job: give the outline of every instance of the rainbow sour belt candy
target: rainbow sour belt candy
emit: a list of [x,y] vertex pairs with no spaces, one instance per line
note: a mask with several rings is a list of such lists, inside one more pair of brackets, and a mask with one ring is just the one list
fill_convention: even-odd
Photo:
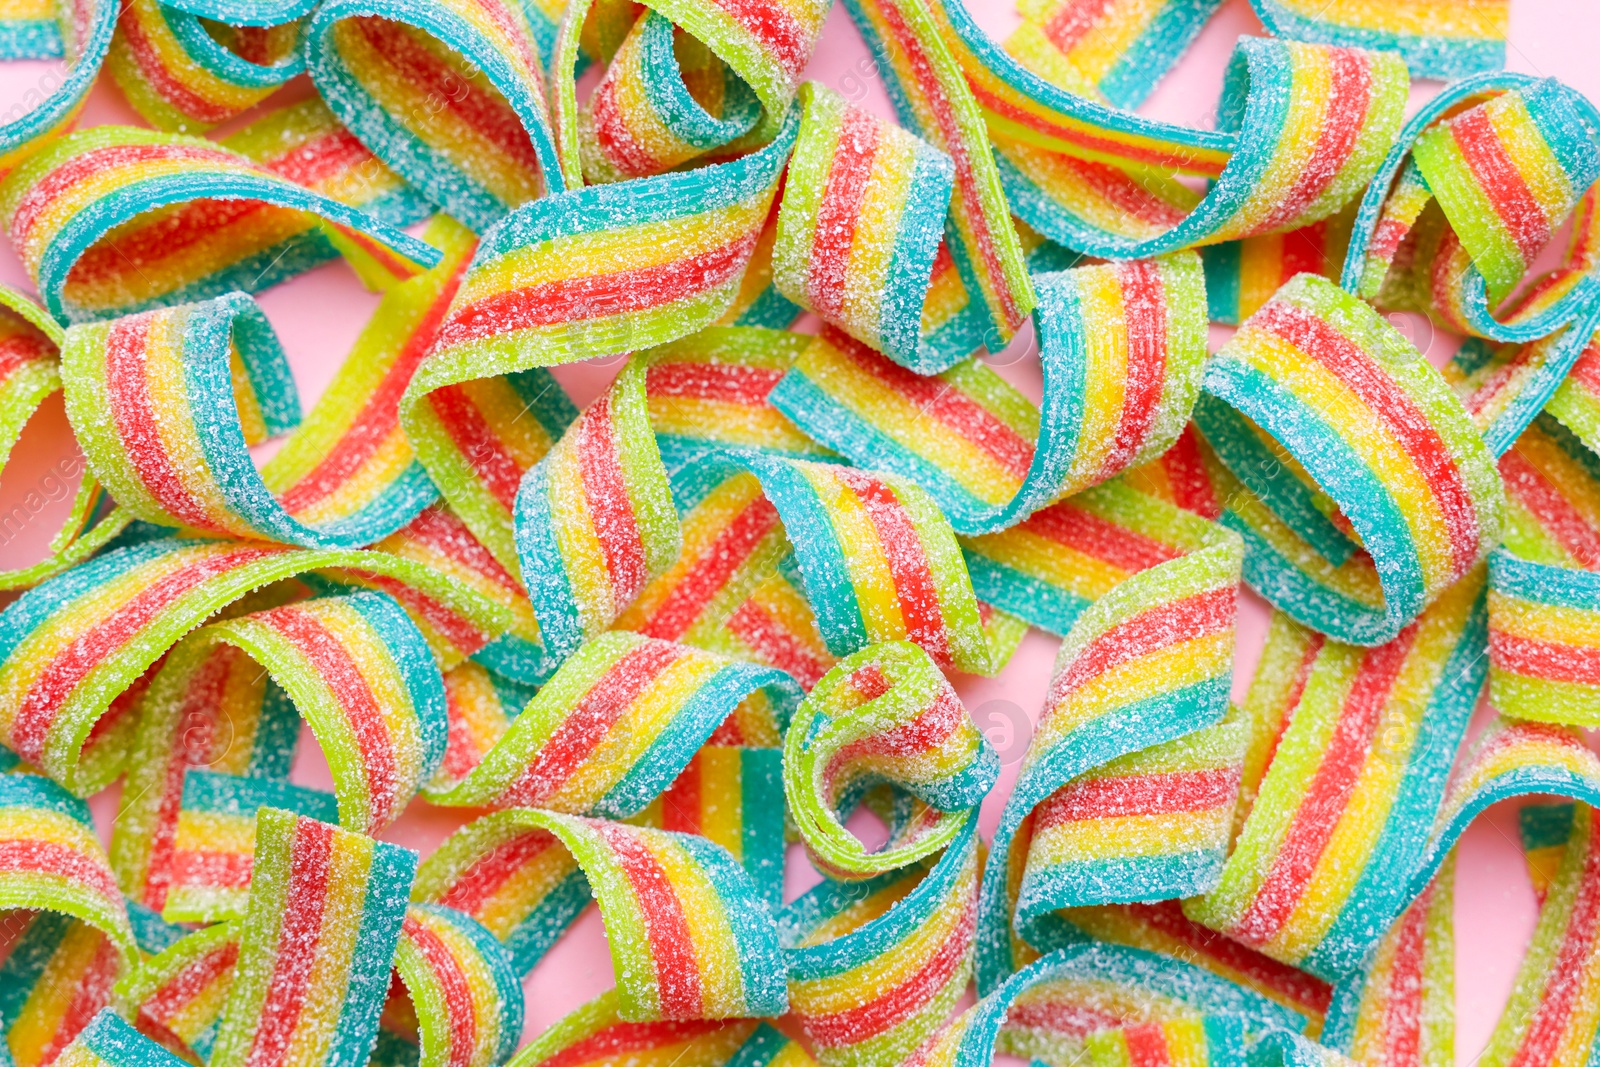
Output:
[[[66,321],[86,321],[244,288],[259,290],[298,272],[300,263],[277,264],[274,258],[308,227],[308,215],[327,220],[336,243],[366,257],[397,281],[439,262],[436,249],[342,202],[317,193],[210,141],[125,127],[100,127],[68,136],[13,171],[0,186],[0,212],[7,232],[52,314]],[[134,261],[104,239],[114,231],[122,244],[130,240],[125,224],[153,226],[156,234]]]
[[671,1064],[680,1067],[809,1067],[813,1062],[802,1046],[770,1026],[756,1021],[629,1022],[619,1014],[617,992],[610,991],[570,1013],[522,1050],[507,1067],[594,1067],[621,1062],[644,1064]]
[[[906,641],[873,645],[838,662],[802,702],[784,742],[784,784],[791,812],[815,864],[835,878],[867,878],[914,863],[951,844],[998,776],[998,757],[968,716],[958,697],[925,652]],[[871,853],[840,823],[838,812],[854,809],[865,790],[886,781],[921,802],[885,847]]]
[[1400,52],[1414,77],[1448,80],[1503,66],[1511,0],[1446,0],[1440,4],[1422,0],[1404,0],[1380,6],[1351,0],[1252,0],[1252,6],[1270,33],[1295,39]]
[[726,850],[701,837],[529,809],[514,809],[481,817],[450,837],[420,870],[415,895],[471,913],[504,940],[523,940],[512,952],[527,969],[586,903],[591,888],[604,920],[618,982],[618,1014],[631,1022],[773,1016],[787,1009],[783,967],[776,926],[755,885]]
[[112,42],[120,5],[114,0],[73,0],[46,8],[37,20],[28,19],[20,25],[7,17],[0,59],[66,59],[66,68],[50,89],[47,78],[19,99],[19,106],[0,127],[0,174],[4,174],[71,129],[92,88]]
[[128,754],[120,743],[135,724],[134,701],[117,699],[179,639],[213,613],[252,590],[314,570],[339,568],[377,579],[406,606],[418,605],[422,632],[432,638],[439,632],[427,626],[427,614],[455,613],[454,636],[471,642],[465,648],[441,640],[435,651],[449,667],[487,642],[505,625],[498,607],[419,564],[379,552],[299,550],[258,543],[175,539],[158,539],[103,555],[35,587],[0,614],[0,646],[5,652],[0,674],[0,738],[10,748],[71,788],[89,794],[115,777]]
[[156,0],[131,0],[120,18],[105,65],[130,104],[156,128],[198,134],[260,103],[305,68],[299,49],[300,26],[294,22],[268,27],[234,26],[214,37],[196,15]]
[[[1425,606],[1482,560],[1499,536],[1504,496],[1486,447],[1441,379],[1403,338],[1367,305],[1315,275],[1299,275],[1245,324],[1208,364],[1195,422],[1232,474],[1313,551],[1289,554],[1229,512],[1220,519],[1247,537],[1245,578],[1279,608],[1341,640],[1374,645],[1389,640]],[[1374,604],[1371,583],[1343,577],[1336,567],[1374,572],[1382,590]]]
[[1017,523],[1050,501],[1074,494],[1167,451],[1179,435],[1198,394],[1205,355],[1205,294],[1199,258],[1189,252],[1162,260],[1087,267],[1034,278],[1039,304],[1034,313],[1044,375],[1044,403],[1040,411],[982,362],[968,361],[932,379],[908,373],[854,340],[827,329],[811,342],[770,398],[804,431],[860,464],[898,473],[925,485],[960,534],[984,533]]

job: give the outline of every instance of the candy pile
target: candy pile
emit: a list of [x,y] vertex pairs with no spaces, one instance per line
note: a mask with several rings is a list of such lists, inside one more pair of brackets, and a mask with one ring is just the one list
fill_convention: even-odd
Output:
[[[0,219],[38,293],[0,292],[0,463],[44,401],[60,392],[88,472],[46,560],[0,574],[0,755],[0,1060],[16,1067],[449,1067],[988,1064],[998,1052],[1095,1067],[1441,1067],[1454,1062],[1452,887],[1457,839],[1489,804],[1518,797],[1540,919],[1484,1067],[1582,1067],[1600,1052],[1600,760],[1581,731],[1600,722],[1600,110],[1559,81],[1502,73],[1507,0],[1254,0],[1270,36],[1239,41],[1210,130],[1134,113],[1221,0],[1024,0],[1022,27],[997,45],[957,0],[845,0],[900,116],[896,125],[803,78],[829,3],[800,0],[66,0],[4,7],[0,52],[68,64],[33,110],[0,126]],[[382,300],[320,402],[303,414],[284,349],[251,294],[341,256]],[[976,827],[1001,765],[948,676],[998,673],[1031,625],[1062,640],[1046,703],[991,842]],[[522,1047],[523,981],[593,901],[604,920],[616,986]],[[1274,605],[1266,647],[1242,707],[1229,704],[1240,582]],[[381,837],[415,801],[462,810],[462,827],[426,858]],[[101,68],[150,127],[71,128]],[[1043,386],[1036,405],[986,361],[1031,322]],[[610,388],[580,412],[548,368],[625,353]],[[1389,322],[1400,310],[1468,338],[1441,373]],[[331,793],[289,780],[304,724],[331,768]],[[82,799],[120,781],[120,811],[104,851]],[[822,881],[785,901],[785,848],[801,842]],[[1411,77],[1457,79],[1406,120]],[[882,821],[886,842],[870,848],[846,824],[860,810]],[[272,94],[304,72],[316,94],[274,108]],[[1485,689],[1494,715],[1469,744],[1468,722]],[[260,105],[259,118],[224,138],[201,136]],[[1211,322],[1238,330],[1209,353]]]

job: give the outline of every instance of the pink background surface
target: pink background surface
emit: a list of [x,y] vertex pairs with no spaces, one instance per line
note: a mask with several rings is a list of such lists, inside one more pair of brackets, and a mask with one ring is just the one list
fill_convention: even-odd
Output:
[[[1536,914],[1516,839],[1515,811],[1504,805],[1471,827],[1462,842],[1457,891],[1457,1060],[1463,1064],[1475,1062],[1499,1015]],[[258,296],[287,350],[307,411],[319,397],[377,302],[343,265],[335,262]],[[1056,640],[1035,630],[1003,673],[994,680],[960,676],[956,687],[1003,757],[1002,781],[983,806],[980,824],[987,835],[997,822],[1045,692]],[[1600,101],[1600,65],[1593,59],[1600,36],[1600,7],[1591,0],[1513,0],[1508,67],[1531,74],[1557,77]],[[525,981],[528,1007],[525,1041],[614,983],[598,911],[591,909]],[[1237,36],[1263,32],[1245,0],[1229,0],[1179,66],[1142,110],[1155,117],[1195,125],[1210,125],[1225,65]],[[808,74],[885,117],[893,113],[866,51],[841,6],[834,6]],[[76,451],[58,401],[37,414],[0,478],[0,514],[10,510],[29,493],[51,485],[51,469]],[[467,817],[418,802],[383,836],[427,853]],[[12,567],[40,558],[67,505],[64,499],[49,505],[9,542],[0,533],[0,562]],[[1242,699],[1264,638],[1268,609],[1247,590],[1241,612],[1234,695]],[[22,106],[29,93],[58,72],[58,64],[40,62],[0,66],[0,116]],[[581,406],[595,396],[620,366],[615,358],[557,369],[556,374]],[[89,101],[80,125],[141,122],[105,77]],[[1038,398],[1037,364],[1026,357],[1029,335],[992,360],[1009,378]],[[980,25],[999,38],[1017,23],[1010,0],[967,0]],[[332,781],[309,733],[293,775],[298,783],[326,787]],[[1411,336],[1435,364],[1446,361],[1458,342],[1411,320]],[[796,847],[788,862],[788,895],[792,898],[818,879]],[[33,289],[10,245],[0,241],[0,281]],[[117,806],[117,786],[93,801],[99,827],[106,838]],[[1431,96],[1440,86],[1424,82],[1413,86],[1413,107]],[[302,96],[311,91],[302,78],[285,93]]]

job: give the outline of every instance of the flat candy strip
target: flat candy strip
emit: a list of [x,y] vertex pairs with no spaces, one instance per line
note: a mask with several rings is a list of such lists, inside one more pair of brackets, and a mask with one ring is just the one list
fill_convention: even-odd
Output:
[[1120,756],[1166,742],[1221,721],[1227,711],[1227,688],[1231,670],[1240,553],[1238,542],[1219,544],[1145,569],[1124,581],[1078,616],[1060,647],[1045,707],[1000,820],[984,877],[978,949],[979,989],[992,990],[1019,965],[1010,927],[1026,851],[1012,843],[1036,807],[1065,783]]
[[[418,882],[417,894],[447,903],[483,893],[494,867],[504,867],[516,855],[546,852],[567,853],[576,861],[600,905],[619,985],[619,1015],[629,1021],[712,1019],[779,1015],[787,1008],[777,930],[756,886],[725,849],[696,836],[523,808],[486,815],[458,831],[431,857]],[[543,887],[523,879],[521,885],[502,888],[530,904]],[[516,952],[524,968],[538,960]]]
[[437,782],[426,791],[431,803],[459,806],[528,807],[608,818],[624,818],[637,814],[675,780],[699,748],[743,702],[765,707],[771,720],[768,731],[781,731],[801,697],[799,687],[782,672],[732,660],[687,646],[622,632],[609,632],[596,638],[565,662],[520,714],[478,765],[443,788]]
[[[1229,467],[1286,524],[1301,531],[1336,566],[1359,545],[1369,554],[1384,592],[1381,613],[1338,594],[1272,551],[1247,551],[1245,577],[1280,608],[1342,640],[1374,645],[1389,640],[1428,604],[1480,562],[1498,538],[1505,499],[1486,447],[1445,385],[1412,347],[1367,305],[1315,275],[1301,275],[1288,284],[1237,332],[1207,366],[1204,388],[1209,397],[1196,408],[1196,422]],[[1276,442],[1294,463],[1261,464],[1252,472],[1242,460],[1245,446],[1262,449],[1255,427]],[[1250,422],[1231,429],[1224,403]],[[1230,434],[1241,443],[1233,452],[1223,450]],[[1224,514],[1222,523],[1252,532]],[[1330,503],[1339,512],[1334,520],[1323,513]]]
[[161,539],[107,553],[31,590],[0,615],[0,645],[5,651],[0,675],[0,741],[74,790],[91,793],[116,776],[126,755],[114,741],[132,722],[124,714],[102,722],[107,711],[126,712],[113,702],[177,641],[216,611],[253,589],[316,569],[341,568],[371,576],[401,593],[402,606],[409,598],[455,610],[478,644],[464,649],[446,644],[437,651],[448,667],[493,636],[503,624],[494,606],[416,563],[375,552],[298,550],[256,543]]
[[1199,257],[1187,253],[1164,260],[1085,267],[1035,278],[1039,301],[1034,316],[1044,374],[1044,407],[1037,409],[991,369],[973,360],[931,378],[911,374],[852,339],[827,329],[811,343],[772,395],[772,402],[809,434],[863,466],[889,470],[920,482],[933,494],[959,534],[982,534],[1013,525],[1053,500],[1072,495],[1166,452],[1181,431],[1198,393],[1205,354],[1205,290]]
[[1316,273],[1338,282],[1348,245],[1355,212],[1346,210],[1332,217],[1287,232],[1259,235],[1217,245],[1208,245],[1201,249],[1210,321],[1234,326],[1249,318],[1274,295],[1281,286],[1300,273]]
[[[731,302],[769,210],[798,124],[791,118],[771,145],[748,157],[718,166],[547,197],[527,206],[486,235],[446,317],[433,351],[413,378],[401,403],[401,423],[420,460],[453,508],[508,571],[518,567],[510,520],[518,485],[535,458],[515,451],[516,421],[526,401],[501,407],[478,397],[519,371],[660,344],[688,335],[715,321]],[[578,255],[588,267],[574,274]]]
[[538,5],[450,2],[425,6],[382,0],[341,0],[318,6],[305,31],[306,66],[321,95],[339,118],[378,156],[459,221],[480,232],[543,192],[559,192],[567,186],[555,159],[543,88],[543,65],[550,34]]
[[687,1067],[809,1067],[814,1062],[802,1046],[769,1025],[755,1020],[634,1022],[622,1017],[618,993],[614,989],[568,1014],[524,1048],[509,1062],[514,1067],[596,1067],[617,1062],[666,1063]]
[[[53,316],[70,321],[87,321],[245,288],[262,289],[296,272],[286,267],[268,269],[282,245],[304,231],[307,213],[322,219],[398,278],[408,277],[438,263],[437,250],[343,203],[311,191],[209,141],[124,127],[100,127],[69,136],[12,172],[0,186],[0,212],[8,234]],[[171,231],[131,263],[103,241],[115,227],[149,217],[156,209],[172,209],[160,215]],[[183,207],[203,198],[204,206]]]
[[1590,727],[1600,721],[1600,676],[1595,671],[1597,631],[1596,597],[1600,595],[1600,574],[1587,570],[1542,565],[1501,553],[1494,557],[1489,603],[1490,702],[1501,714],[1514,718]]
[[1331,3],[1308,0],[1252,0],[1253,9],[1271,34],[1294,39],[1400,52],[1414,77],[1449,80],[1502,67],[1505,60],[1505,42],[1509,19],[1510,0],[1470,0],[1464,3],[1439,5],[1413,0],[1378,7],[1351,0],[1335,0]]
[[265,808],[258,817],[256,863],[248,912],[239,927],[239,959],[210,1063],[218,1067],[274,1062],[289,1065],[335,1064],[364,1061],[373,1047],[418,857],[413,852],[278,809]]
[[[872,645],[839,661],[802,702],[784,740],[784,788],[793,818],[815,864],[836,879],[861,879],[904,867],[945,848],[957,838],[998,776],[1000,762],[983,734],[975,727],[956,693],[926,653],[908,641]],[[839,812],[851,810],[867,789],[886,781],[935,810],[883,848],[870,853],[841,823]]]
[[902,129],[849,104],[836,92],[812,81],[800,89],[801,127],[779,211],[773,257],[773,283],[780,294],[902,365],[922,373],[938,372],[969,354],[982,341],[982,324],[970,329],[960,320],[925,333],[924,319],[954,180],[954,169],[949,157]]
[[407,906],[394,961],[395,970],[409,997],[418,1023],[419,1067],[492,1067],[510,1058],[522,1033],[524,1010],[524,994],[507,952],[493,936],[471,918],[451,908],[415,903]]
[[176,1067],[185,1062],[133,1028],[113,1011],[106,1009],[94,1016],[92,1021],[53,1061],[63,1067]]
[[971,980],[979,869],[976,821],[968,819],[943,854],[864,881],[826,881],[785,908],[779,919],[786,945],[791,1009],[824,1065],[895,1065],[924,1043],[945,1020]]
[[268,27],[232,27],[215,38],[197,16],[155,0],[135,0],[119,18],[105,66],[135,111],[160,130],[201,133],[255,106],[305,69],[299,46],[300,27],[294,22]]
[[1427,848],[1425,822],[1441,803],[1448,773],[1488,667],[1481,654],[1486,624],[1481,575],[1458,584],[1390,643],[1373,649],[1344,645],[1283,620],[1275,625],[1247,702],[1253,733],[1238,831],[1220,882],[1213,891],[1186,904],[1188,916],[1283,962],[1331,979],[1353,971],[1408,902],[1404,873],[1420,863]]

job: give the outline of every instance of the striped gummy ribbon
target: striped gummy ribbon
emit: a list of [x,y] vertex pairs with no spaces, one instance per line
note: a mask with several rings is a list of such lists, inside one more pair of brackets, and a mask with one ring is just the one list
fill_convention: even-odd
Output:
[[296,21],[270,26],[229,26],[211,35],[218,22],[207,23],[193,13],[153,0],[131,0],[119,18],[106,61],[107,71],[136,112],[159,129],[199,134],[257,105],[305,69],[299,47],[301,27]]
[[1499,538],[1505,496],[1485,445],[1447,386],[1409,343],[1368,305],[1316,275],[1299,275],[1244,324],[1208,364],[1195,424],[1238,485],[1217,495],[1230,502],[1219,520],[1247,537],[1245,578],[1277,607],[1341,640],[1374,645],[1390,640],[1426,606],[1479,563]]
[[812,81],[800,88],[801,129],[786,177],[773,250],[773,285],[783,296],[918,374],[937,372],[964,358],[985,341],[986,315],[970,297],[955,314],[941,313],[949,298],[936,272],[950,256],[943,238],[955,173],[949,157],[902,129],[846,102],[840,94]]
[[[517,553],[509,532],[518,483],[535,458],[518,447],[517,419],[523,404],[499,406],[495,397],[508,385],[516,392],[518,372],[677,340],[715,322],[732,300],[771,205],[798,124],[791,117],[773,143],[744,158],[716,166],[545,197],[519,210],[486,234],[444,320],[432,352],[413,377],[401,404],[401,423],[420,460],[455,511],[506,568],[517,574]],[[574,253],[580,248],[588,269],[573,273]],[[670,228],[676,240],[660,240]]]
[[117,1013],[139,1031],[172,1052],[206,1060],[213,1049],[221,1016],[235,975],[240,939],[238,922],[220,922],[189,933],[163,951],[144,960],[117,983],[114,1006]]
[[493,0],[485,4],[456,0],[428,5],[396,0],[343,0],[318,5],[305,30],[305,64],[317,89],[340,119],[377,155],[451,215],[480,233],[521,205],[545,193],[559,193],[569,185],[557,163],[544,93],[544,66],[555,34],[542,6]]
[[1248,1063],[1252,1066],[1338,1064],[1341,1058],[1300,1035],[1306,1019],[1270,1000],[1187,962],[1123,946],[1092,944],[1061,949],[1025,967],[950,1022],[905,1062],[920,1067],[991,1064],[997,1051],[1065,1063],[1080,1058],[1101,1067],[1147,1062],[1147,1056],[1188,1063]]
[[[109,782],[124,768],[141,678],[181,637],[217,611],[260,587],[318,570],[369,576],[406,607],[447,668],[474,652],[504,628],[504,614],[493,604],[421,564],[379,552],[301,550],[261,543],[161,538],[106,553],[28,591],[0,615],[0,644],[5,650],[0,680],[0,741],[69,788],[87,795]],[[442,629],[429,623],[448,620]]]
[[1267,30],[1275,36],[1347,46],[1397,51],[1407,64],[1413,77],[1450,81],[1483,71],[1497,70],[1504,65],[1510,0],[1455,0],[1440,4],[1419,0],[1402,0],[1396,4],[1379,6],[1348,0],[1252,0],[1253,8]]
[[139,955],[128,912],[92,824],[87,806],[48,780],[29,773],[0,774],[0,908],[6,909],[7,954],[0,961],[0,1033],[19,1067],[36,1067],[56,1057],[109,998],[113,981]]
[[416,895],[473,914],[508,945],[521,970],[528,970],[593,897],[599,903],[617,977],[617,1013],[626,1022],[762,1017],[782,1014],[788,1005],[777,928],[757,885],[727,850],[700,836],[528,808],[516,808],[484,816],[462,828],[435,851],[419,871]]
[[[1000,819],[984,876],[979,917],[977,972],[980,991],[989,992],[1025,961],[1028,949],[1013,937],[1012,925],[1040,806],[1057,803],[1073,816],[1072,789],[1094,790],[1093,780],[1078,781],[1086,772],[1119,773],[1112,760],[1171,742],[1221,722],[1227,713],[1241,547],[1237,540],[1227,536],[1217,543],[1136,571],[1077,615],[1061,644],[1045,706]],[[1183,854],[1211,850],[1226,841],[1227,826],[1206,826],[1196,838],[1179,833],[1180,823],[1168,819],[1165,831],[1119,841],[1106,834],[1095,839],[1095,855],[1104,863],[1115,863],[1124,844],[1128,859],[1143,852],[1147,859],[1124,866],[1134,878],[1110,888],[1110,900],[1157,899],[1199,889]],[[1088,880],[1073,890],[1048,883],[1075,880],[1060,864],[1074,862],[1070,852],[1051,856],[1048,841],[1041,844],[1033,902],[1102,903]],[[1178,754],[1179,773],[1204,773],[1204,743],[1188,754]],[[1084,808],[1082,816],[1117,818],[1110,797],[1097,814]],[[1035,916],[1016,913],[1019,933]]]
[[681,1067],[809,1067],[814,1062],[801,1045],[769,1024],[757,1020],[629,1021],[619,1012],[619,997],[614,989],[569,1013],[518,1053],[510,1062],[517,1067],[596,1067],[621,1061],[643,1065],[672,1064]]
[[[1407,78],[1404,64],[1393,54],[1282,40],[1245,38],[1236,51],[1225,84],[1218,131],[1204,131],[1152,121],[1056,87],[1024,67],[987,37],[958,0],[930,4],[927,14],[967,82],[994,148],[995,179],[1019,217],[1038,233],[1073,249],[1110,258],[1138,258],[1266,233],[1294,230],[1332,215],[1369,184],[1402,121]],[[862,4],[857,22],[870,24],[869,42],[882,51],[885,8]],[[1215,180],[1203,198],[1176,179],[1183,174]],[[890,54],[888,63],[902,89],[909,79],[905,61]]]
[[[207,140],[108,125],[75,133],[31,158],[0,183],[0,210],[7,232],[50,312],[65,321],[87,321],[172,303],[175,299],[212,297],[237,289],[261,289],[305,269],[297,256],[275,263],[278,253],[305,246],[301,236],[320,219],[337,247],[348,248],[392,281],[409,277],[439,262],[438,250],[349,204],[313,191],[269,167]],[[121,249],[132,242],[134,230],[159,225],[161,238],[133,245],[140,254],[130,259]]]
[[[473,245],[469,233],[445,219],[426,232],[449,252],[439,267],[390,289],[310,418],[302,422],[289,365],[270,324],[252,299],[242,293],[71,327],[63,341],[66,407],[93,469],[125,510],[146,521],[219,535],[278,541],[316,548],[357,548],[394,533],[437,497],[437,492],[399,428],[398,405],[408,379],[424,359]],[[570,406],[553,382],[546,380],[535,425],[564,426]],[[248,447],[290,430],[282,449],[258,472]]]
[[926,487],[961,535],[983,534],[1016,524],[1052,501],[1068,497],[1167,452],[1183,428],[1197,396],[1205,358],[1205,284],[1198,256],[1185,252],[1166,259],[1082,267],[1034,278],[1039,300],[1034,316],[1044,380],[1042,406],[1037,408],[984,363],[972,359],[930,378],[900,368],[856,339],[827,328],[807,346],[770,400],[808,434],[856,462],[911,478]]
[[111,44],[121,6],[113,0],[74,0],[70,3],[46,6],[0,20],[0,59],[66,59],[66,69],[46,92],[43,80],[34,91],[35,103],[0,125],[0,175],[9,171],[71,130],[97,77]]

